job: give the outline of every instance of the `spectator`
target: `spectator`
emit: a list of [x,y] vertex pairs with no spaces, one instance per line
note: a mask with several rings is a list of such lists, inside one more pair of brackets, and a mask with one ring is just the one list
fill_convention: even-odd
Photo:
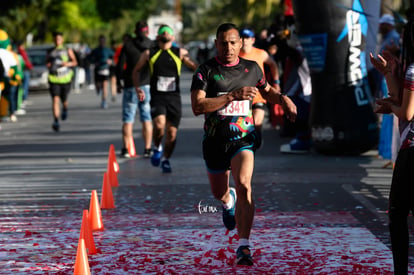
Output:
[[[378,153],[383,159],[390,160],[384,167],[391,165],[395,161],[396,153],[393,149],[393,140],[394,130],[397,126],[394,122],[394,116],[391,114],[379,114],[380,122],[381,120],[379,143],[378,144]],[[395,29],[395,21],[393,16],[389,14],[384,14],[379,21],[379,32],[381,36],[381,41],[378,53],[381,54],[386,50],[398,57],[399,53],[400,35]],[[375,97],[378,98],[388,97],[388,90],[384,76],[377,70],[374,67],[370,72],[370,77],[374,80],[373,89]]]
[[123,90],[122,105],[122,119],[123,123],[122,130],[122,138],[123,146],[121,150],[121,156],[127,158],[131,157],[129,150],[133,136],[133,125],[135,118],[137,108],[139,108],[140,118],[142,125],[142,134],[144,142],[144,150],[143,154],[145,159],[151,157],[152,134],[153,128],[150,109],[150,102],[151,98],[150,89],[150,74],[148,64],[140,71],[140,89],[145,93],[145,99],[139,102],[134,86],[132,76],[132,72],[142,53],[151,47],[152,42],[148,37],[149,29],[146,21],[140,21],[136,23],[135,30],[136,37],[126,39],[120,53],[116,68],[117,82],[117,87],[122,88],[121,79],[124,84]]
[[23,81],[22,83],[23,93],[21,106],[21,110],[25,111],[24,110],[26,106],[28,98],[29,93],[30,73],[30,72],[33,68],[33,66],[29,57],[27,54],[23,41],[20,41],[19,40],[17,50],[18,48],[18,52],[22,57],[24,61]]
[[394,266],[394,275],[408,274],[409,248],[409,235],[407,221],[409,213],[414,214],[414,188],[412,176],[412,168],[414,164],[414,99],[413,95],[414,91],[414,21],[410,20],[404,27],[401,59],[402,61],[400,65],[395,55],[386,50],[381,54],[375,56],[371,53],[370,58],[373,65],[385,78],[387,84],[389,97],[376,100],[377,107],[375,111],[382,114],[388,114],[392,113],[397,116],[399,121],[400,147],[395,163],[392,180],[389,199],[389,225],[393,258]]
[[311,131],[309,123],[310,108],[312,89],[310,71],[305,57],[298,39],[294,36],[293,31],[294,26],[290,16],[287,21],[280,18],[278,24],[271,26],[272,30],[270,44],[276,44],[277,50],[275,57],[282,65],[282,69],[283,73],[281,77],[281,83],[283,94],[287,95],[294,102],[297,107],[297,116],[296,121],[292,124],[285,116],[281,135],[286,136],[291,136],[294,138],[287,144],[281,145],[280,150],[283,153],[306,153],[310,151],[311,147]]

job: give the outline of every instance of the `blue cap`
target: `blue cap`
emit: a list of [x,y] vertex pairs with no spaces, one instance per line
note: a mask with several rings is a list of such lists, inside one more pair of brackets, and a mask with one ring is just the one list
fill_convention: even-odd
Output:
[[251,38],[255,37],[254,31],[250,29],[244,28],[246,29],[242,29],[240,32],[240,36],[243,38]]

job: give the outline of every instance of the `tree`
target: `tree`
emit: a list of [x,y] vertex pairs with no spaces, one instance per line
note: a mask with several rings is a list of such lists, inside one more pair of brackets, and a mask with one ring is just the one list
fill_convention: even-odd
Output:
[[[186,30],[184,38],[186,40],[192,39],[193,40],[199,39],[203,40],[207,38],[207,36],[213,34],[218,25],[225,22],[232,22],[239,26],[246,25],[254,28],[258,33],[261,29],[269,27],[272,22],[275,15],[281,11],[279,6],[280,0],[244,0],[240,1],[234,0],[224,0],[222,1],[210,1],[209,5],[199,5],[195,7],[189,3],[184,5],[189,5],[192,9],[196,9],[194,17],[190,14],[185,14],[183,22],[191,24],[191,30]],[[185,23],[184,28],[186,29],[187,25]]]
[[101,16],[102,20],[107,21],[116,20],[123,17],[127,13],[131,12],[146,18],[153,12],[159,12],[164,9],[168,9],[168,5],[166,1],[159,1],[137,0],[117,0],[115,5],[113,0],[96,0],[96,4],[97,10]]
[[2,3],[2,8],[0,14],[0,25],[8,32],[10,37],[14,40],[24,40],[27,34],[31,32],[37,35],[38,28],[45,19],[47,14],[45,12],[52,0],[25,1],[23,0],[19,0],[11,1],[7,0]]

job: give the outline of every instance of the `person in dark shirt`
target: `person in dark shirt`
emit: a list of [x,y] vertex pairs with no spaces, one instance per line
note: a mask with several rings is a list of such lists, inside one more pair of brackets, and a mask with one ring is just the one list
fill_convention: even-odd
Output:
[[100,34],[99,39],[99,46],[92,50],[90,57],[91,62],[95,65],[95,83],[98,95],[102,93],[101,98],[101,108],[106,109],[108,106],[106,100],[109,88],[110,69],[110,65],[113,63],[113,59],[114,53],[111,48],[106,46],[106,37]]
[[[242,40],[236,26],[231,23],[224,23],[217,28],[215,44],[217,51],[217,56],[209,60],[198,68],[192,79],[191,92],[191,102],[194,115],[205,115],[203,147],[203,155],[207,168],[208,176],[213,194],[223,205],[223,222],[228,230],[233,230],[237,226],[239,241],[239,246],[236,253],[236,263],[242,265],[252,265],[253,261],[250,251],[249,239],[254,217],[254,203],[252,197],[251,182],[254,164],[254,153],[259,141],[255,128],[254,119],[252,111],[252,100],[258,92],[269,102],[281,105],[290,120],[294,121],[296,117],[296,107],[288,97],[282,95],[279,86],[272,87],[266,80],[262,70],[256,62],[238,57],[242,46]],[[235,188],[229,188],[230,168],[235,182]]]
[[151,98],[150,91],[150,77],[148,65],[144,66],[140,73],[140,89],[144,91],[145,97],[144,101],[139,101],[135,90],[132,78],[132,72],[142,53],[151,47],[152,42],[148,37],[149,30],[147,22],[143,21],[136,22],[135,31],[136,37],[126,42],[122,48],[116,68],[118,87],[121,87],[121,80],[123,80],[123,85],[122,118],[123,124],[122,128],[123,146],[120,155],[127,158],[131,157],[130,153],[128,149],[132,146],[131,141],[133,137],[133,125],[135,118],[137,107],[139,108],[140,118],[142,125],[142,134],[144,142],[144,157],[148,159],[151,155],[152,135],[153,129],[150,108],[150,102]]
[[[180,80],[181,69],[182,63],[193,71],[197,68],[197,64],[189,57],[189,53],[186,49],[173,46],[174,37],[172,28],[166,25],[161,25],[158,30],[157,45],[149,50],[145,51],[141,56],[133,71],[133,75],[134,85],[140,99],[145,98],[144,91],[140,88],[141,82],[140,77],[140,73],[146,65],[149,65],[150,71],[151,113],[153,121],[154,133],[153,141],[154,145],[153,154],[151,157],[151,162],[153,166],[158,166],[161,164],[162,173],[171,173],[172,171],[169,160],[175,148],[177,133],[182,114],[181,109]],[[165,132],[165,145],[163,149],[162,144],[164,137]]]

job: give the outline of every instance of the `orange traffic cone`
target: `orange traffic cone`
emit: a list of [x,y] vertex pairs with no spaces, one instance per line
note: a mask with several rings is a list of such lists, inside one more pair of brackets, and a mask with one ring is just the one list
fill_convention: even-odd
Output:
[[111,209],[115,208],[114,200],[113,197],[112,188],[109,182],[109,176],[107,172],[104,173],[103,181],[101,199],[101,209]]
[[79,239],[83,239],[85,240],[85,244],[88,254],[91,255],[96,254],[97,252],[94,241],[92,231],[89,224],[89,217],[88,210],[84,209],[86,210],[83,210],[82,224],[81,228],[80,237]]
[[76,262],[75,261],[74,275],[91,275],[88,260],[88,258],[85,245],[85,240],[83,239],[79,239],[77,251]]
[[111,144],[109,150],[109,152],[108,165],[112,165],[113,166],[113,170],[117,173],[119,172],[119,165],[117,161],[115,152],[115,148],[113,144]]
[[136,152],[135,147],[134,140],[133,136],[131,136],[128,144],[128,152],[131,158],[136,157]]
[[102,231],[104,230],[104,226],[102,221],[101,210],[99,204],[97,192],[96,190],[92,190],[91,198],[90,203],[89,214],[88,219],[89,217],[89,224],[92,226],[90,227],[92,231]]
[[115,187],[119,186],[117,174],[119,171],[119,167],[117,162],[116,159],[114,147],[111,143],[109,154],[107,166],[107,172],[109,177],[109,181],[111,186]]

